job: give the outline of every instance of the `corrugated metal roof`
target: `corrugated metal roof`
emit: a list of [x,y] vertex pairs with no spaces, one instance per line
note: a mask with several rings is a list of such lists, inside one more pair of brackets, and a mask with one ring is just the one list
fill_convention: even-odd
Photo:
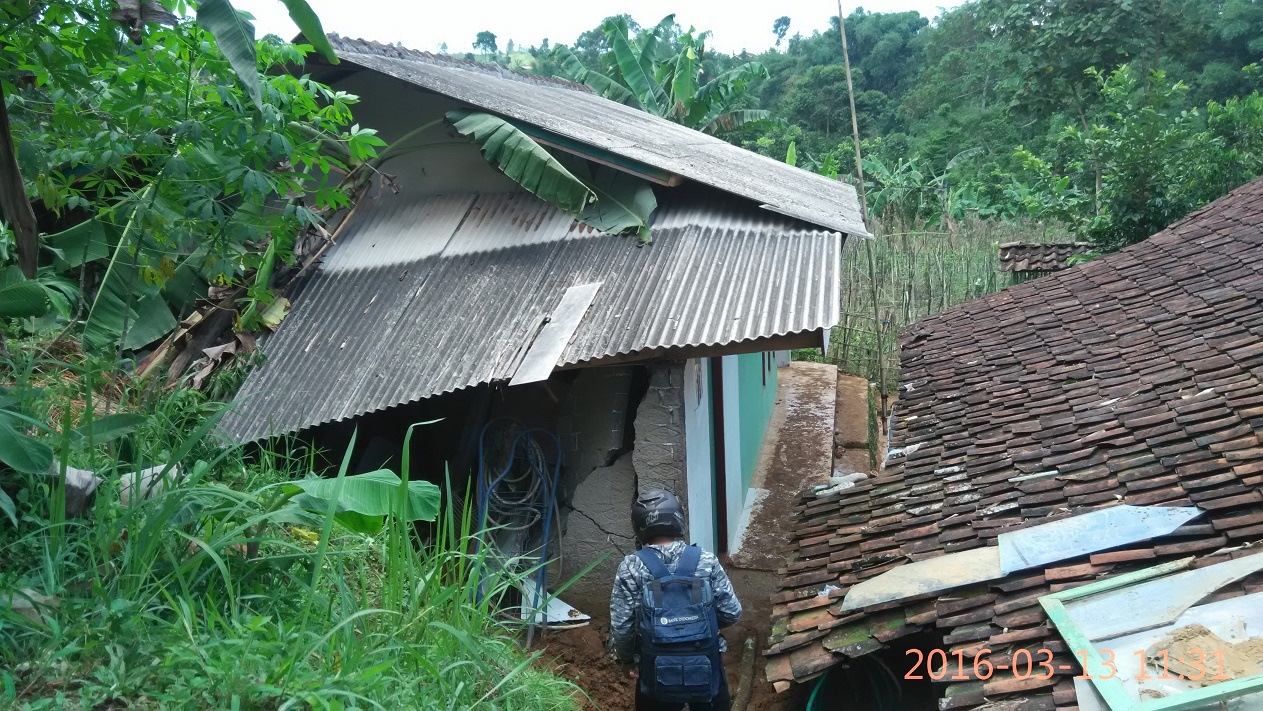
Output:
[[384,195],[361,203],[328,259],[305,288],[282,327],[264,345],[267,361],[251,373],[221,427],[230,438],[245,442],[362,414],[487,382],[508,380],[567,287],[602,281],[601,287],[562,355],[558,366],[650,349],[728,344],[831,327],[838,321],[840,236],[754,207],[743,201],[680,188],[670,191],[653,216],[653,244],[637,249],[632,237],[603,235],[525,193],[437,196]]
[[867,236],[854,187],[749,151],[714,137],[580,89],[567,82],[523,80],[523,75],[506,76],[504,71],[472,69],[462,63],[408,49],[333,36],[332,41],[341,61],[383,73],[414,85],[600,149],[759,203],[763,207],[829,229],[857,236]]

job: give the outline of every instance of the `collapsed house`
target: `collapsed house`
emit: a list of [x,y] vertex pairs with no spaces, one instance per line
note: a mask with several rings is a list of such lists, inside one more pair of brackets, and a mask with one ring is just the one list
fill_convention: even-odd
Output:
[[[336,451],[357,426],[356,470],[397,465],[408,425],[437,420],[416,430],[412,458],[433,481],[451,471],[456,506],[468,476],[478,515],[518,536],[516,553],[538,553],[541,542],[560,554],[563,579],[610,553],[610,557],[566,596],[591,611],[607,607],[611,574],[622,554],[633,551],[628,510],[637,490],[661,485],[677,492],[686,505],[690,540],[714,550],[739,548],[754,466],[776,399],[778,366],[788,363],[788,349],[822,347],[839,312],[839,257],[844,235],[865,235],[854,189],[593,94],[587,86],[370,42],[332,38],[341,64],[308,64],[313,78],[360,97],[356,118],[398,148],[379,168],[382,177],[334,230],[335,245],[295,298],[293,311],[262,347],[267,360],[248,375],[220,429],[243,444],[289,435]],[[651,185],[657,204],[649,225],[653,243],[638,248],[635,236],[604,234],[519,188],[443,119],[454,109],[478,110],[507,120],[572,165],[632,176]]]
[[[1263,529],[1263,183],[1263,178],[1244,186],[1138,245],[933,315],[904,332],[900,396],[890,420],[890,444],[882,474],[863,483],[803,493],[798,502],[768,649],[765,674],[780,692],[809,681],[819,699],[848,693],[855,709],[984,709],[1014,711],[1081,709],[1263,708]],[[1194,649],[1201,647],[1209,672],[1197,674]]]

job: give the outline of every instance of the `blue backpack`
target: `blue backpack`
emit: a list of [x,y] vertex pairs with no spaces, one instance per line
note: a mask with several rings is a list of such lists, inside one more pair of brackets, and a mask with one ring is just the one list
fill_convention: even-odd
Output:
[[669,572],[656,550],[644,547],[636,553],[655,579],[644,587],[639,628],[641,693],[655,700],[674,703],[709,702],[719,693],[722,670],[719,648],[719,634],[710,582],[695,575],[702,551],[696,546],[689,546],[681,556],[675,572]]

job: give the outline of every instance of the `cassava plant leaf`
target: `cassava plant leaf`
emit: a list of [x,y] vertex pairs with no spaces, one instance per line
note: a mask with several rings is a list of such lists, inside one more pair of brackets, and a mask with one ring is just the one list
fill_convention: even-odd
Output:
[[237,75],[243,89],[257,108],[262,109],[254,26],[226,0],[206,0],[199,3],[197,10],[197,22],[214,36],[216,44]]
[[578,215],[596,196],[582,181],[570,172],[542,146],[511,123],[499,117],[466,109],[457,109],[446,113],[447,119],[459,133],[479,144],[486,159],[527,191],[571,215]]

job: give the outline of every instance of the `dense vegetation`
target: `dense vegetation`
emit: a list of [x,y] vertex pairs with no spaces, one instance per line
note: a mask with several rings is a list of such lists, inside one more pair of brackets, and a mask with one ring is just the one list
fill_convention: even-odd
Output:
[[[898,330],[925,315],[1008,285],[994,270],[997,241],[1079,239],[1094,242],[1102,253],[1134,243],[1263,172],[1263,4],[1249,0],[1171,0],[1155,3],[1106,0],[1073,3],[1041,0],[972,0],[931,20],[916,13],[871,13],[857,8],[845,20],[863,159],[869,228],[879,239],[846,245],[843,321],[834,331],[830,358],[847,370],[894,388]],[[651,27],[624,15],[610,18],[566,46],[531,47],[525,55],[499,59],[524,69],[581,81],[611,99],[628,101],[610,83],[626,88],[627,52],[620,58],[617,43],[626,34],[640,51],[647,74],[663,81],[685,61],[697,65],[697,85],[722,84],[729,112],[758,119],[715,132],[728,140],[810,170],[856,183],[851,114],[838,17],[825,32],[793,33],[793,17],[779,17],[769,29],[776,46],[759,54],[728,55],[704,47],[710,33],[682,29],[671,16]]]
[[[406,454],[398,470],[348,475],[346,460],[333,477],[318,477],[315,452],[288,441],[260,451],[223,446],[212,430],[251,359],[255,334],[286,317],[285,278],[310,267],[328,241],[323,219],[353,203],[384,143],[352,120],[355,97],[277,69],[321,48],[255,40],[252,27],[224,0],[154,3],[72,0],[55,3],[0,0],[0,85],[3,94],[0,196],[8,223],[0,225],[0,706],[7,708],[571,708],[573,687],[536,667],[496,604],[515,581],[509,573],[485,573],[460,510],[439,511],[439,489],[408,470]],[[302,25],[320,27],[304,0],[284,0]]]
[[[1073,3],[1036,0],[973,0],[931,21],[915,12],[874,14],[857,8],[846,20],[872,214],[880,220],[943,222],[943,216],[1054,219],[1110,250],[1140,240],[1196,207],[1263,172],[1263,110],[1258,63],[1263,57],[1263,5],[1249,0],[1176,0],[1154,3],[1101,0]],[[853,174],[850,113],[837,17],[828,31],[792,34],[793,18],[782,17],[769,30],[780,46],[754,56],[697,51],[703,83],[752,62],[762,70],[743,88],[740,108],[770,111],[785,123],[729,133],[729,139],[779,159],[794,145],[799,165],[829,174]],[[588,69],[607,74],[618,65],[608,25],[619,21],[644,37],[658,32],[623,16],[583,34],[566,49],[532,48],[534,71],[576,77],[568,62],[572,57]],[[706,36],[677,27],[658,43],[663,66]]]
[[[355,203],[388,147],[352,117],[357,98],[279,69],[329,49],[305,0],[282,0],[316,46],[262,40],[226,0],[139,2],[132,0],[0,0],[0,198],[7,220],[0,231],[0,704],[27,707],[441,707],[568,708],[572,689],[534,666],[491,603],[515,581],[476,576],[459,511],[437,512],[438,490],[396,475],[312,477],[313,453],[289,442],[261,452],[222,447],[208,434],[250,360],[254,336],[286,318],[285,284],[311,267],[329,244],[324,218]],[[847,19],[873,241],[848,241],[843,317],[833,348],[846,367],[891,385],[897,329],[923,315],[1004,286],[993,270],[995,242],[1078,235],[1111,250],[1133,242],[1263,171],[1263,5],[1247,0],[1088,1],[975,0],[930,21],[914,13],[852,13]],[[501,61],[583,82],[609,97],[809,169],[854,181],[848,92],[838,25],[804,37],[785,16],[769,28],[778,46],[757,56],[720,54],[707,48],[709,35],[667,20],[643,27],[620,15],[561,47],[511,47]],[[628,211],[617,227],[644,231],[653,194],[631,185]],[[501,118],[464,113],[450,122],[463,134],[512,130]],[[559,168],[586,206],[594,179]],[[482,32],[476,46],[486,59],[501,57],[495,35]],[[163,485],[140,497],[146,469]],[[413,522],[438,518],[422,537]]]
[[[14,341],[4,375],[28,402],[6,400],[5,427],[44,412],[76,426],[31,438],[19,452],[7,438],[0,447],[3,491],[14,492],[0,519],[0,702],[7,708],[450,708],[571,709],[570,686],[536,667],[495,613],[493,604],[514,580],[505,573],[482,573],[481,554],[468,554],[459,511],[449,511],[424,541],[410,521],[435,518],[439,499],[434,485],[410,480],[406,454],[398,477],[386,471],[348,477],[349,453],[335,478],[309,478],[312,452],[294,447],[251,454],[207,442],[221,407],[189,389],[160,394],[131,381],[105,377],[66,341]],[[90,470],[100,480],[85,510],[64,498]],[[160,467],[160,481],[150,482],[136,473],[151,464]],[[54,463],[25,466],[43,449]]]

